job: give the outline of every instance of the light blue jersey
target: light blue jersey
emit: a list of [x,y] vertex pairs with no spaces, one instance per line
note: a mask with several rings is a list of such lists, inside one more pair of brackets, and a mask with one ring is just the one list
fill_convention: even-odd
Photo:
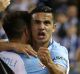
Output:
[[[7,64],[8,64],[8,65],[15,73],[16,74],[49,74],[49,73],[48,69],[44,66],[38,58],[39,57],[36,58],[32,56],[31,55],[29,59],[26,55],[22,54],[18,54],[13,52],[11,52],[4,51],[0,53],[0,59],[1,57],[3,61]],[[49,45],[49,47],[48,47],[51,57],[55,64],[58,64],[64,67],[67,71],[67,73],[69,69],[69,65],[68,54],[67,49],[54,41],[52,41]],[[7,59],[8,59],[8,61],[4,60]]]
[[[69,65],[68,54],[67,49],[54,41],[52,41],[52,44],[51,42],[48,48],[50,52],[52,60],[53,60],[55,64],[58,64],[64,67],[67,71],[67,73],[69,69]],[[26,58],[26,56],[22,54],[20,54],[20,55],[24,62],[26,71],[27,71],[27,74],[49,74],[48,69],[41,63],[39,59],[34,57],[30,56],[30,58]]]
[[[10,68],[14,73],[15,74],[27,74],[26,70],[25,69],[24,63],[20,56],[16,53],[15,52],[3,51],[1,52],[0,53],[0,59],[2,59]],[[0,72],[0,74],[1,74],[1,73]]]

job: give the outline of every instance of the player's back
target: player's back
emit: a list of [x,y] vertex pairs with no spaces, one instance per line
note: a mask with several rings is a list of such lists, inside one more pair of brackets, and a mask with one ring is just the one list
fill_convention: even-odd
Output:
[[0,58],[12,69],[15,74],[27,74],[25,68],[23,61],[19,55],[14,52],[13,52],[4,51],[0,52]]

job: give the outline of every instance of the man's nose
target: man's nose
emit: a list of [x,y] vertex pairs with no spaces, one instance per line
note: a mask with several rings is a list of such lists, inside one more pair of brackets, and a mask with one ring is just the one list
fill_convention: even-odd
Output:
[[45,28],[45,26],[43,22],[41,22],[39,26],[40,31],[41,30],[44,30]]

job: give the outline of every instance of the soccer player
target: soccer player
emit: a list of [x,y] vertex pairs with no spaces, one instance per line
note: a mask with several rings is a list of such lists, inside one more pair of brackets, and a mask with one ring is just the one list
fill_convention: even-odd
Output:
[[[30,22],[26,19],[28,18],[29,20],[29,16],[27,12],[20,12],[16,11],[18,12],[14,12],[7,15],[6,16],[3,23],[3,27],[6,32],[9,39],[9,42],[14,42],[24,44],[28,43],[28,39],[27,41],[28,37],[28,30],[27,32],[28,28],[27,26],[29,23],[27,22]],[[13,52],[11,48],[11,51],[4,51],[0,52],[0,57],[11,69],[15,74],[27,74],[26,70],[25,69],[24,63],[20,56],[20,53],[18,53],[14,51]],[[13,49],[16,50],[17,52],[17,49]],[[28,57],[27,54],[26,57]]]
[[[2,25],[0,29],[0,35],[1,37],[0,38],[6,38],[6,39],[2,39],[0,40],[0,51],[3,51],[3,50],[9,50],[10,49],[10,50],[13,49],[14,50],[14,47],[15,49],[18,49],[17,52],[22,52],[26,54],[29,54],[32,55],[36,57],[36,52],[35,51],[33,51],[32,47],[30,45],[20,44],[20,43],[15,43],[16,42],[6,43],[8,41],[8,39],[2,27]],[[10,4],[10,0],[0,0],[0,12],[3,11],[7,8],[8,5]],[[3,24],[1,23],[2,21],[0,21],[0,24]],[[25,49],[23,50],[23,49]],[[5,49],[6,48],[6,49]],[[29,49],[29,50],[28,49]],[[16,50],[15,51],[16,51]]]
[[[69,66],[69,62],[67,49],[56,42],[52,39],[52,33],[55,31],[54,18],[55,15],[53,11],[50,7],[46,6],[40,6],[36,8],[31,12],[31,26],[32,40],[32,44],[33,50],[34,48],[37,53],[38,57],[37,59],[41,60],[40,61],[33,59],[33,57],[30,58],[32,59],[27,61],[28,71],[29,73],[27,74],[67,74],[68,72]],[[38,66],[41,64],[42,66],[42,68]],[[31,66],[32,64],[32,68]],[[37,63],[34,63],[35,62]]]

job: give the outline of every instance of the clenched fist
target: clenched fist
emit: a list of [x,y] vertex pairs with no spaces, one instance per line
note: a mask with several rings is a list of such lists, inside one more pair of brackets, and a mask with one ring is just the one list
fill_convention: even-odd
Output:
[[49,50],[48,49],[48,48],[41,47],[38,51],[38,56],[41,62],[46,66],[48,66],[49,63],[52,63],[52,61]]
[[4,8],[8,8],[6,7],[10,4],[10,0],[0,0],[0,11],[4,11],[6,9]]

